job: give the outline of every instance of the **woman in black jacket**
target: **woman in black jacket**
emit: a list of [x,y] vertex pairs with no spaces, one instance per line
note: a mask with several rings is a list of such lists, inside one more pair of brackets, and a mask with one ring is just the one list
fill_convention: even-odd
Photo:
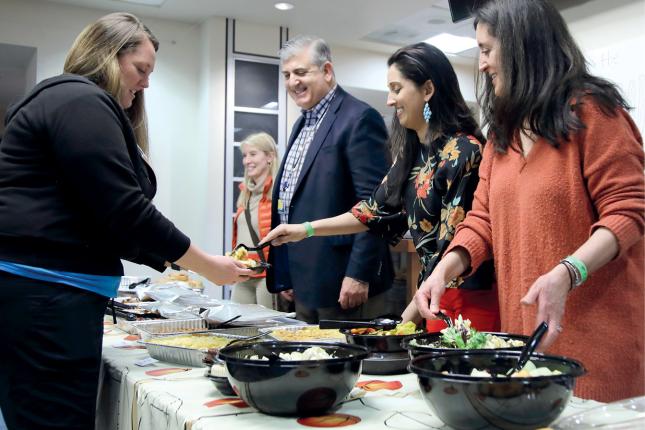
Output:
[[7,113],[5,134],[0,146],[0,344],[4,346],[0,359],[0,408],[10,429],[34,429],[45,428],[84,429],[93,428],[103,329],[102,320],[108,298],[115,295],[123,271],[121,258],[162,270],[171,263],[200,273],[217,284],[231,283],[246,279],[250,271],[228,257],[208,255],[197,247],[150,203],[156,192],[155,176],[145,160],[147,134],[143,95],[154,67],[158,41],[135,16],[123,13],[106,15],[87,27],[78,37],[68,54],[62,75],[44,81]]

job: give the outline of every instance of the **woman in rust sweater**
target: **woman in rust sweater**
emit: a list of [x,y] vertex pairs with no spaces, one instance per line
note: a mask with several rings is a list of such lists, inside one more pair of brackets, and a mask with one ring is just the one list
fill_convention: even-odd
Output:
[[580,359],[589,371],[577,384],[576,396],[608,401],[644,394],[644,260],[645,196],[642,137],[626,110],[626,103],[614,85],[588,73],[584,58],[558,12],[545,0],[492,0],[476,12],[475,27],[480,50],[479,69],[484,82],[480,101],[491,138],[485,149],[473,208],[459,228],[444,258],[414,298],[423,316],[432,317],[439,311],[439,301],[449,280],[477,269],[485,261],[494,257],[498,284],[502,331],[529,334],[541,320],[548,321],[549,330],[541,346],[550,352]]

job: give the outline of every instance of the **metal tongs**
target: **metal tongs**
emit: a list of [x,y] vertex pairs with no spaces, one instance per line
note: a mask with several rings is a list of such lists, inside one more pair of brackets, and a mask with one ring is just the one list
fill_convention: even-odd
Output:
[[380,317],[370,320],[319,320],[319,327],[322,329],[356,328],[372,328],[386,330],[390,330],[396,327],[401,321],[401,317],[390,315]]
[[138,286],[148,286],[151,282],[151,277],[150,279],[149,277],[142,280],[135,282],[131,283],[128,285],[128,289],[134,289]]
[[444,312],[439,311],[436,315],[437,318],[440,319],[446,323],[448,327],[453,327],[453,323],[450,317],[443,313]]
[[251,247],[246,245],[242,243],[238,244],[233,250],[233,252],[234,252],[241,248],[245,248],[248,251],[256,252],[270,245],[270,242],[266,242],[256,247]]

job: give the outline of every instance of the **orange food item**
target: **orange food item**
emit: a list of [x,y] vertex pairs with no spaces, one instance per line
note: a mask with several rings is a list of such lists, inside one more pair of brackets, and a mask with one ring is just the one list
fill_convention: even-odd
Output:
[[377,330],[373,328],[355,328],[350,330],[350,333],[355,335],[359,335],[370,334],[376,332]]

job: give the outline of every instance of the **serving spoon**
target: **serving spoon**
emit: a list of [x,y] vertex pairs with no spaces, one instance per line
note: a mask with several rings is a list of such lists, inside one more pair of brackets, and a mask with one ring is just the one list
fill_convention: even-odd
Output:
[[251,251],[256,252],[270,245],[270,242],[266,242],[256,247],[251,247],[246,245],[242,243],[238,244],[233,250],[233,252],[234,252],[241,248],[245,248],[247,251]]
[[440,319],[445,322],[448,327],[452,327],[453,325],[452,319],[441,311],[439,311],[436,315],[437,318]]
[[385,316],[381,317],[378,317],[371,320],[324,320],[326,319],[319,320],[319,329],[340,329],[344,328],[348,329],[355,328],[372,328],[386,330],[390,330],[396,327],[401,321],[401,317],[391,316]]
[[539,344],[544,335],[548,329],[548,325],[544,320],[536,329],[532,334],[526,343],[522,350],[520,354],[519,359],[515,366],[510,369],[509,370],[506,375],[508,376],[516,372],[518,372],[524,367]]
[[227,346],[230,346],[234,344],[243,343],[260,338],[267,336],[270,332],[267,331],[259,334],[241,338],[235,339],[228,343]]

